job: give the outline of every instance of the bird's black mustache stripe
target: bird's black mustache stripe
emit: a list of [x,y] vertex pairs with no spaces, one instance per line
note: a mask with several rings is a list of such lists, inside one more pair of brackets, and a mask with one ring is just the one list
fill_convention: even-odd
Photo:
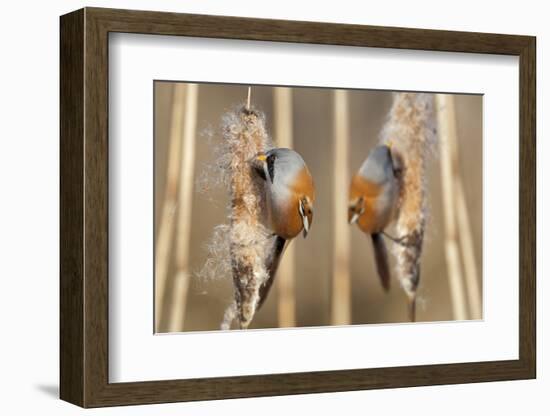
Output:
[[269,155],[271,156],[268,156],[266,162],[267,162],[268,172],[271,182],[274,183],[275,171],[274,172],[275,158],[277,158],[273,155]]
[[275,164],[276,156],[272,154],[263,159],[256,157],[250,161],[252,169],[264,180],[267,181],[266,170],[269,177],[269,179],[273,184],[275,176]]
[[250,161],[250,163],[251,167],[256,174],[262,179],[267,182],[266,172],[265,171],[265,166],[266,162],[256,157]]

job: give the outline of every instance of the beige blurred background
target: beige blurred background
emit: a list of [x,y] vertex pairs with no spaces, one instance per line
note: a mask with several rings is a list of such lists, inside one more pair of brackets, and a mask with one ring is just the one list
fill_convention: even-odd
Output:
[[[333,93],[331,89],[307,88],[292,88],[293,148],[303,156],[315,180],[317,196],[313,226],[307,239],[297,238],[291,244],[295,246],[295,273],[296,327],[330,325],[333,246],[333,210],[332,197],[336,191],[347,193],[347,189],[333,189]],[[207,194],[197,192],[197,181],[215,158],[213,148],[221,141],[220,124],[223,113],[246,101],[247,86],[235,85],[199,84],[195,146],[195,156],[189,254],[189,285],[186,300],[164,295],[157,311],[168,316],[175,302],[183,302],[185,317],[181,331],[218,330],[225,310],[232,301],[232,277],[228,275],[206,280],[197,276],[207,258],[206,245],[211,237],[214,226],[226,222],[228,197],[227,190],[217,186]],[[418,294],[417,321],[444,321],[454,319],[445,254],[440,165],[437,153],[429,162],[428,182],[429,194],[429,215],[421,264],[421,278]],[[355,226],[350,229],[351,241],[351,324],[408,322],[406,297],[394,275],[390,293],[384,293],[376,274],[370,239]],[[478,95],[455,95],[460,173],[462,177],[467,208],[470,219],[479,289],[482,277],[482,97]],[[392,92],[385,91],[349,90],[349,111],[350,145],[348,173],[351,177],[378,141],[380,132],[392,103]],[[174,83],[157,81],[154,85],[155,99],[155,233],[158,238],[163,199],[165,195],[169,141],[172,122],[172,108],[174,100]],[[249,328],[272,328],[279,327],[277,309],[278,295],[277,280],[262,308],[256,315]],[[268,132],[274,138],[273,87],[255,86],[252,90],[252,105],[265,113]],[[166,293],[173,293],[174,260],[171,256],[167,271]],[[174,331],[165,322],[156,327],[157,332]]]

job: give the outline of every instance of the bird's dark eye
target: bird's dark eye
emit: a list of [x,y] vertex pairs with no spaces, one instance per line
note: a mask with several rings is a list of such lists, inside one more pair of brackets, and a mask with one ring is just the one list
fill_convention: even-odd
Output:
[[272,184],[274,181],[274,177],[275,173],[274,169],[274,165],[276,157],[274,154],[272,154],[268,156],[266,161],[267,163],[268,171]]

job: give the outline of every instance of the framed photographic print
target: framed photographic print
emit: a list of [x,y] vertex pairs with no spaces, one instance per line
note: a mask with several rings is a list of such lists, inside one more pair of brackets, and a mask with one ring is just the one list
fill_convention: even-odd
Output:
[[535,378],[536,373],[535,294],[535,41],[534,37],[90,8],[61,16],[61,352],[61,399],[85,407],[92,407]]

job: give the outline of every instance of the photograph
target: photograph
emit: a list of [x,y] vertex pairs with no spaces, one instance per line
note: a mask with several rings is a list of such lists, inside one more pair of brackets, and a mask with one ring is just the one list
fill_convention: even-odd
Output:
[[331,88],[327,87],[254,85],[154,80],[154,311],[154,333],[167,333],[361,325],[483,320],[483,94]]
[[[462,414],[470,410],[463,404],[482,403],[487,412],[516,405],[502,389],[522,390],[523,404],[540,404],[540,335],[539,287],[540,193],[537,103],[540,98],[540,51],[544,15],[521,6],[494,19],[494,8],[456,8],[451,18],[434,7],[391,7],[366,13],[340,5],[329,12],[294,2],[290,14],[251,4],[224,8],[154,5],[133,10],[98,6],[77,8],[63,0],[64,7],[40,12],[31,24],[41,30],[16,32],[35,46],[21,55],[22,42],[13,42],[18,72],[28,75],[42,56],[59,56],[39,71],[29,95],[21,92],[21,82],[6,83],[15,92],[6,102],[24,110],[8,143],[22,146],[23,164],[7,150],[8,180],[23,198],[8,198],[7,208],[25,213],[23,222],[4,214],[14,231],[9,247],[24,247],[6,274],[8,282],[25,283],[8,291],[6,316],[28,310],[26,321],[8,319],[16,334],[30,335],[16,346],[41,344],[36,365],[23,365],[8,351],[10,379],[30,382],[13,395],[13,407],[25,403],[75,413],[81,408],[158,408],[226,406],[244,413],[241,403],[251,403],[250,413],[282,413],[276,403],[288,403],[292,413],[319,408],[329,414],[350,408],[378,410],[439,415],[443,404]],[[28,279],[9,278],[20,271],[37,277],[35,290],[28,291]],[[18,170],[27,172],[26,184],[17,184]],[[39,104],[30,123],[28,104]],[[44,278],[50,269],[57,283]]]

